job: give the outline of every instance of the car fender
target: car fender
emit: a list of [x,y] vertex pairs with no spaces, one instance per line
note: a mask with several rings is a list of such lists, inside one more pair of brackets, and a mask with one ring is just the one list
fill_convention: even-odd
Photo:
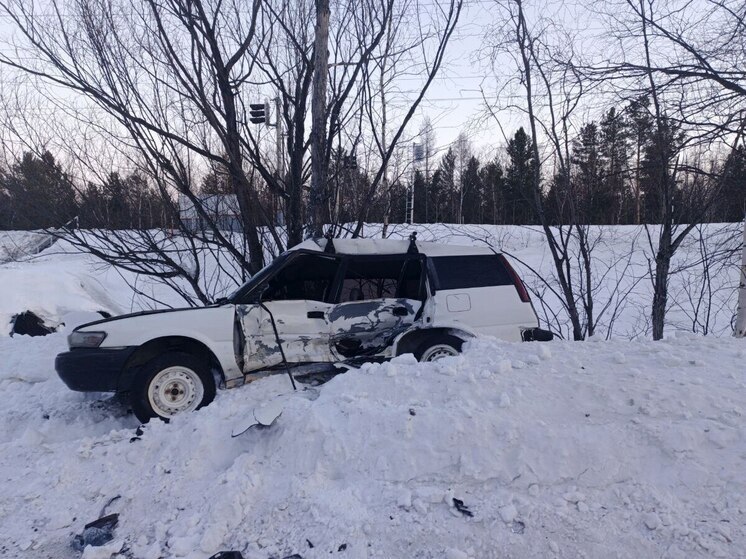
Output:
[[162,338],[173,337],[189,338],[201,343],[214,354],[220,365],[226,380],[237,378],[242,376],[237,363],[234,348],[234,332],[235,310],[232,305],[178,310],[110,319],[79,327],[83,331],[104,331],[108,335],[99,348],[132,347],[139,347],[151,341]]
[[431,331],[444,331],[465,341],[480,336],[476,331],[463,324],[456,321],[440,321],[427,324],[422,323],[414,325],[405,331],[395,337],[390,347],[390,353],[391,357],[404,353],[412,352],[414,348],[407,344],[407,340],[415,336],[419,341],[421,336],[426,336]]

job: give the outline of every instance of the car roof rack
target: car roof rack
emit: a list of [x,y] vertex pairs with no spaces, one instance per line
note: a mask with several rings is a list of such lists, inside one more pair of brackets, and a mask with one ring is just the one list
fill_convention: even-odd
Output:
[[410,243],[407,252],[407,254],[419,254],[419,251],[416,244],[417,232],[415,231],[410,234],[409,239]]
[[333,241],[333,234],[330,228],[324,236],[327,242],[325,243],[324,253],[331,254],[336,254],[336,250]]

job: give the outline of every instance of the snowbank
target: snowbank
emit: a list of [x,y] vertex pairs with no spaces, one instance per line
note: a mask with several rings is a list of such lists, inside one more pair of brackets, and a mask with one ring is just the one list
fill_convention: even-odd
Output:
[[[89,315],[103,311],[112,315],[152,308],[153,302],[143,297],[136,297],[130,286],[134,284],[148,294],[154,294],[156,299],[177,306],[185,306],[169,288],[163,285],[154,285],[146,279],[136,278],[134,274],[119,270],[75,249],[68,243],[61,241],[36,256],[25,256],[20,260],[0,263],[0,338],[10,335],[12,317],[20,313],[30,311],[42,318],[47,325],[57,327],[76,319],[75,313],[89,313],[88,321],[101,317]],[[14,235],[6,234],[11,240],[21,236],[19,231]],[[9,239],[0,236],[0,247]]]
[[[420,365],[409,356],[348,372],[317,388],[292,393],[284,375],[220,393],[212,406],[169,423],[153,422],[134,440],[136,421],[115,403],[67,391],[52,371],[51,355],[65,344],[61,333],[41,339],[0,338],[0,480],[0,553],[13,557],[71,557],[71,537],[105,510],[121,514],[116,536],[125,557],[202,559],[221,549],[239,549],[248,558],[281,558],[298,552],[302,557],[390,558],[605,557],[740,557],[746,544],[746,389],[744,340],[679,337],[662,342],[626,342],[513,344],[482,340],[471,343],[463,356]],[[231,439],[231,430],[258,405],[280,397],[284,411],[274,424]],[[456,510],[455,497],[473,516]],[[35,371],[30,380],[18,371]]]

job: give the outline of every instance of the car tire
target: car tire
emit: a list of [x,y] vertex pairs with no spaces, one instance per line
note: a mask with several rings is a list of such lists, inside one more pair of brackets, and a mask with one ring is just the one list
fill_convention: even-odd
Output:
[[139,420],[144,423],[155,417],[168,421],[174,415],[196,410],[209,404],[215,398],[216,388],[207,360],[191,354],[179,352],[169,352],[153,359],[145,365],[137,376],[131,394],[131,405],[134,413]]
[[447,334],[438,334],[428,338],[422,342],[414,353],[414,355],[418,361],[423,362],[434,361],[446,357],[458,355],[462,351],[463,340],[455,336]]

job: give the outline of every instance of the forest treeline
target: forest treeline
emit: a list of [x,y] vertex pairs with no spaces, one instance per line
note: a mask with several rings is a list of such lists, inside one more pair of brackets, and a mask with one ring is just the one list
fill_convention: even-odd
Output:
[[[686,139],[672,121],[667,123],[662,149],[658,147],[646,97],[621,110],[609,109],[600,121],[583,124],[572,142],[569,182],[560,176],[543,177],[543,206],[551,223],[622,224],[659,223],[663,213],[660,184],[661,166],[677,158],[673,202],[679,222],[685,223],[698,205],[703,190],[708,189],[707,174],[687,172],[690,166],[703,166],[702,157],[712,157],[711,176],[723,176],[715,202],[709,208],[704,221],[727,222],[743,220],[746,203],[746,149],[742,146],[730,152],[720,165],[712,154],[701,154],[694,148],[686,148]],[[360,197],[371,180],[360,170],[347,168],[348,155],[335,153],[332,157],[329,190],[339,190],[339,208],[329,208],[327,221],[353,222],[362,204],[369,203],[369,221],[402,223],[407,220],[407,199],[412,184],[414,193],[412,218],[415,223],[534,224],[538,222],[531,184],[534,162],[531,137],[520,127],[504,148],[482,158],[475,154],[464,133],[439,156],[428,152],[429,163],[392,181],[389,190],[368,201]],[[75,218],[81,228],[126,229],[175,228],[179,208],[175,196],[163,196],[144,172],[124,173],[112,172],[102,180],[78,183],[48,151],[38,156],[26,152],[20,160],[0,170],[0,230],[55,228]],[[204,196],[231,194],[230,180],[214,170],[202,176],[195,191]],[[256,184],[262,203],[272,206],[268,188]]]

